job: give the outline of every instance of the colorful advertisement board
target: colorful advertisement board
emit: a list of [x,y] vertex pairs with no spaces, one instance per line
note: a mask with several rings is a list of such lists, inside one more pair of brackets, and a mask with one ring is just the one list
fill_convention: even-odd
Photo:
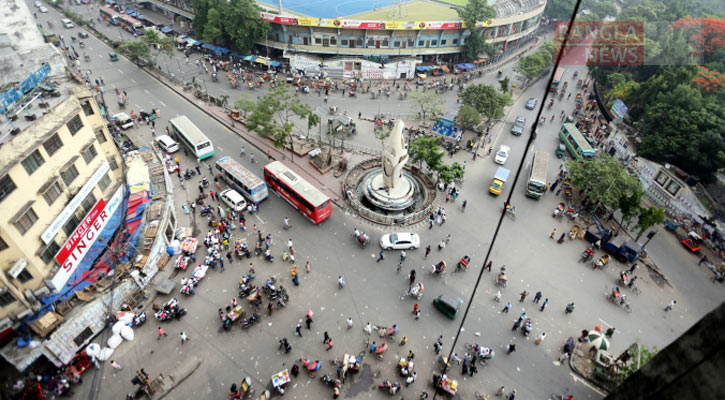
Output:
[[91,227],[93,223],[98,217],[105,206],[105,202],[103,198],[101,198],[74,231],[69,237],[66,242],[56,255],[55,258],[58,263],[62,265],[74,249],[85,232]]
[[463,27],[462,21],[372,21],[358,20],[317,18],[307,17],[283,16],[266,12],[260,12],[260,19],[278,24],[303,26],[312,27],[325,27],[349,29],[395,30],[434,30],[459,29]]

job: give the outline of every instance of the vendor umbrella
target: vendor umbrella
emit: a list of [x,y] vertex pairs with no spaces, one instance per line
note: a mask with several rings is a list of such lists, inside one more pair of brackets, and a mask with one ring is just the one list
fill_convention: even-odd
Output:
[[591,332],[588,336],[589,341],[591,342],[593,346],[599,350],[606,350],[609,348],[609,344],[608,339],[606,339],[604,334],[600,332]]

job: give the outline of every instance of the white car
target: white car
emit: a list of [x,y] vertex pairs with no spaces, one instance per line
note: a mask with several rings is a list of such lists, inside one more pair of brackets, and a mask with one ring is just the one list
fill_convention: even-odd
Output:
[[39,11],[42,13],[47,13],[48,11],[48,9],[46,7],[42,6],[40,8],[39,6]]
[[502,165],[505,164],[506,161],[510,153],[510,147],[505,145],[501,145],[494,158],[495,163]]
[[35,1],[34,4],[36,8],[40,8],[42,5],[43,4],[39,1]]
[[420,244],[420,240],[418,235],[414,233],[404,232],[398,232],[400,233],[395,233],[383,235],[380,240],[380,246],[384,249],[388,250],[397,249],[414,249],[419,248]]

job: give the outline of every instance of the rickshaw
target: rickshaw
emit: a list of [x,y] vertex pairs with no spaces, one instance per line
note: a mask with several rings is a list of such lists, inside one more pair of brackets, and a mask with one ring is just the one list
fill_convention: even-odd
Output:
[[580,230],[580,227],[577,225],[573,225],[569,233],[569,239],[572,240],[577,236]]
[[456,271],[463,270],[467,270],[469,262],[470,262],[470,258],[468,255],[464,255],[462,259],[458,262],[457,266]]
[[576,99],[575,97],[576,104],[576,108],[577,110],[581,109],[583,101],[581,94],[577,94]]
[[559,203],[556,209],[554,209],[552,217],[556,217],[560,218],[563,217],[564,213],[564,211],[566,207],[565,203]]
[[451,397],[455,396],[457,392],[458,382],[447,377],[445,374],[433,373],[432,379],[434,387],[437,393]]
[[556,157],[558,158],[562,158],[564,155],[566,151],[566,148],[564,144],[559,144],[556,150]]
[[110,61],[118,61],[118,55],[115,53],[112,52],[108,54],[110,59]]
[[[287,369],[279,372],[271,376],[271,384],[274,389],[282,396],[284,396],[285,390],[285,386],[292,381],[291,380],[289,373]],[[316,362],[318,366],[317,370],[321,364],[318,359]]]

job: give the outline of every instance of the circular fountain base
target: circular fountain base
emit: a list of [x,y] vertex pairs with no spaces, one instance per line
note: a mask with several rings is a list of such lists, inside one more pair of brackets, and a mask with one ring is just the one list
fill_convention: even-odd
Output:
[[383,210],[396,212],[405,210],[415,203],[416,184],[410,176],[404,174],[402,178],[398,183],[395,188],[389,188],[385,187],[382,170],[367,175],[362,183],[363,193],[366,199],[376,207]]

